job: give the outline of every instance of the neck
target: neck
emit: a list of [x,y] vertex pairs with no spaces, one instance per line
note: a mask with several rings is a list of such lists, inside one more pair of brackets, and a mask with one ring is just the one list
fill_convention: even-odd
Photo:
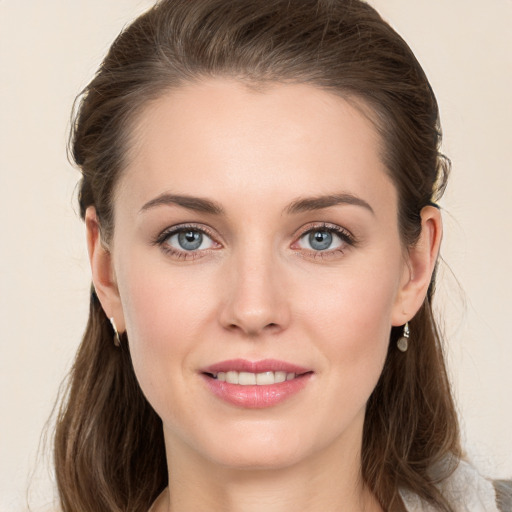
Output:
[[303,512],[339,512],[343,511],[358,512],[382,512],[375,498],[363,483],[360,471],[360,448],[348,448],[340,458],[340,446],[328,446],[323,452],[295,464],[286,467],[267,469],[237,469],[222,467],[200,457],[186,446],[175,443],[168,443],[169,486],[154,506],[154,512],[203,512],[204,510],[230,512],[288,512],[292,509],[297,509]]

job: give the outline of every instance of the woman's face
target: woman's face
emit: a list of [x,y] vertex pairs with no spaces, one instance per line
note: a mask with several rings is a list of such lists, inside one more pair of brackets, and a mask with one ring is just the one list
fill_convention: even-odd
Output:
[[115,227],[112,245],[112,277],[122,313],[116,319],[119,327],[126,328],[135,371],[144,394],[163,421],[166,443],[174,455],[187,454],[229,467],[280,467],[340,452],[357,455],[360,447],[365,405],[381,374],[387,351],[391,326],[405,323],[402,290],[411,277],[397,227],[397,193],[379,157],[379,139],[369,119],[342,98],[308,85],[273,85],[258,93],[234,81],[214,79],[171,91],[145,108],[136,122],[128,164],[115,193]]

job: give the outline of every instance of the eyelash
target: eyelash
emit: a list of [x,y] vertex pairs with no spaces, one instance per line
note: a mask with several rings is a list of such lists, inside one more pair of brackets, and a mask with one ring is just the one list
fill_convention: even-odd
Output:
[[211,231],[204,226],[200,226],[193,224],[182,224],[167,229],[160,233],[153,242],[154,245],[160,246],[163,251],[176,259],[187,260],[191,260],[196,259],[210,253],[212,249],[206,249],[193,251],[179,250],[174,248],[165,242],[172,236],[189,231],[198,232],[206,236],[212,240],[214,244],[220,246],[219,242],[215,242],[215,237]]
[[292,247],[307,235],[316,232],[327,232],[333,234],[333,233],[342,241],[342,246],[337,248],[322,250],[304,249],[298,248],[297,252],[307,251],[307,253],[315,259],[324,259],[344,254],[348,248],[353,247],[357,245],[357,241],[351,232],[340,226],[333,224],[323,222],[310,225],[303,229],[294,237],[296,241],[292,245]]
[[[353,247],[357,245],[355,237],[346,229],[336,225],[324,222],[310,225],[303,229],[294,236],[295,241],[293,242],[292,247],[308,234],[315,232],[326,232],[335,234],[341,241],[343,245],[339,248],[322,250],[305,249],[299,248],[295,249],[297,253],[301,253],[306,252],[315,259],[331,257],[345,253],[347,247]],[[182,224],[167,229],[162,232],[154,239],[153,244],[158,246],[167,254],[177,259],[186,260],[192,260],[203,257],[217,248],[210,249],[194,250],[188,251],[175,249],[166,242],[171,236],[188,231],[198,232],[210,238],[215,245],[220,246],[212,232],[204,226],[193,224]]]

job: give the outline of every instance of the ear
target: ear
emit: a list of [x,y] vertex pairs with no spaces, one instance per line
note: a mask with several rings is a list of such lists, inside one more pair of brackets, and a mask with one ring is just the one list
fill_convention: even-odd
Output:
[[420,308],[426,296],[437,260],[442,236],[442,223],[440,210],[433,206],[425,206],[421,212],[421,233],[417,243],[407,249],[406,265],[393,311],[392,326],[398,326],[403,325],[413,317]]
[[89,258],[92,274],[92,278],[96,293],[105,313],[108,318],[113,318],[120,334],[125,331],[125,324],[123,312],[113,266],[111,252],[101,238],[100,226],[96,211],[94,207],[88,207],[85,214],[86,233]]

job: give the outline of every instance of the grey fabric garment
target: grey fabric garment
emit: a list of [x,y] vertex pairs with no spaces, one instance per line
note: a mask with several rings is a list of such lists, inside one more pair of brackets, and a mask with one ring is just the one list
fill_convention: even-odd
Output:
[[[501,498],[502,485],[493,482],[481,476],[476,469],[465,461],[460,461],[453,474],[438,486],[439,490],[452,506],[454,512],[512,512],[511,505]],[[421,499],[415,494],[407,490],[400,490],[400,494],[404,503],[407,512],[438,512],[436,508]],[[503,500],[498,509],[499,499]]]
[[512,512],[512,480],[494,480],[493,483],[496,493],[496,497],[498,508],[501,512]]

